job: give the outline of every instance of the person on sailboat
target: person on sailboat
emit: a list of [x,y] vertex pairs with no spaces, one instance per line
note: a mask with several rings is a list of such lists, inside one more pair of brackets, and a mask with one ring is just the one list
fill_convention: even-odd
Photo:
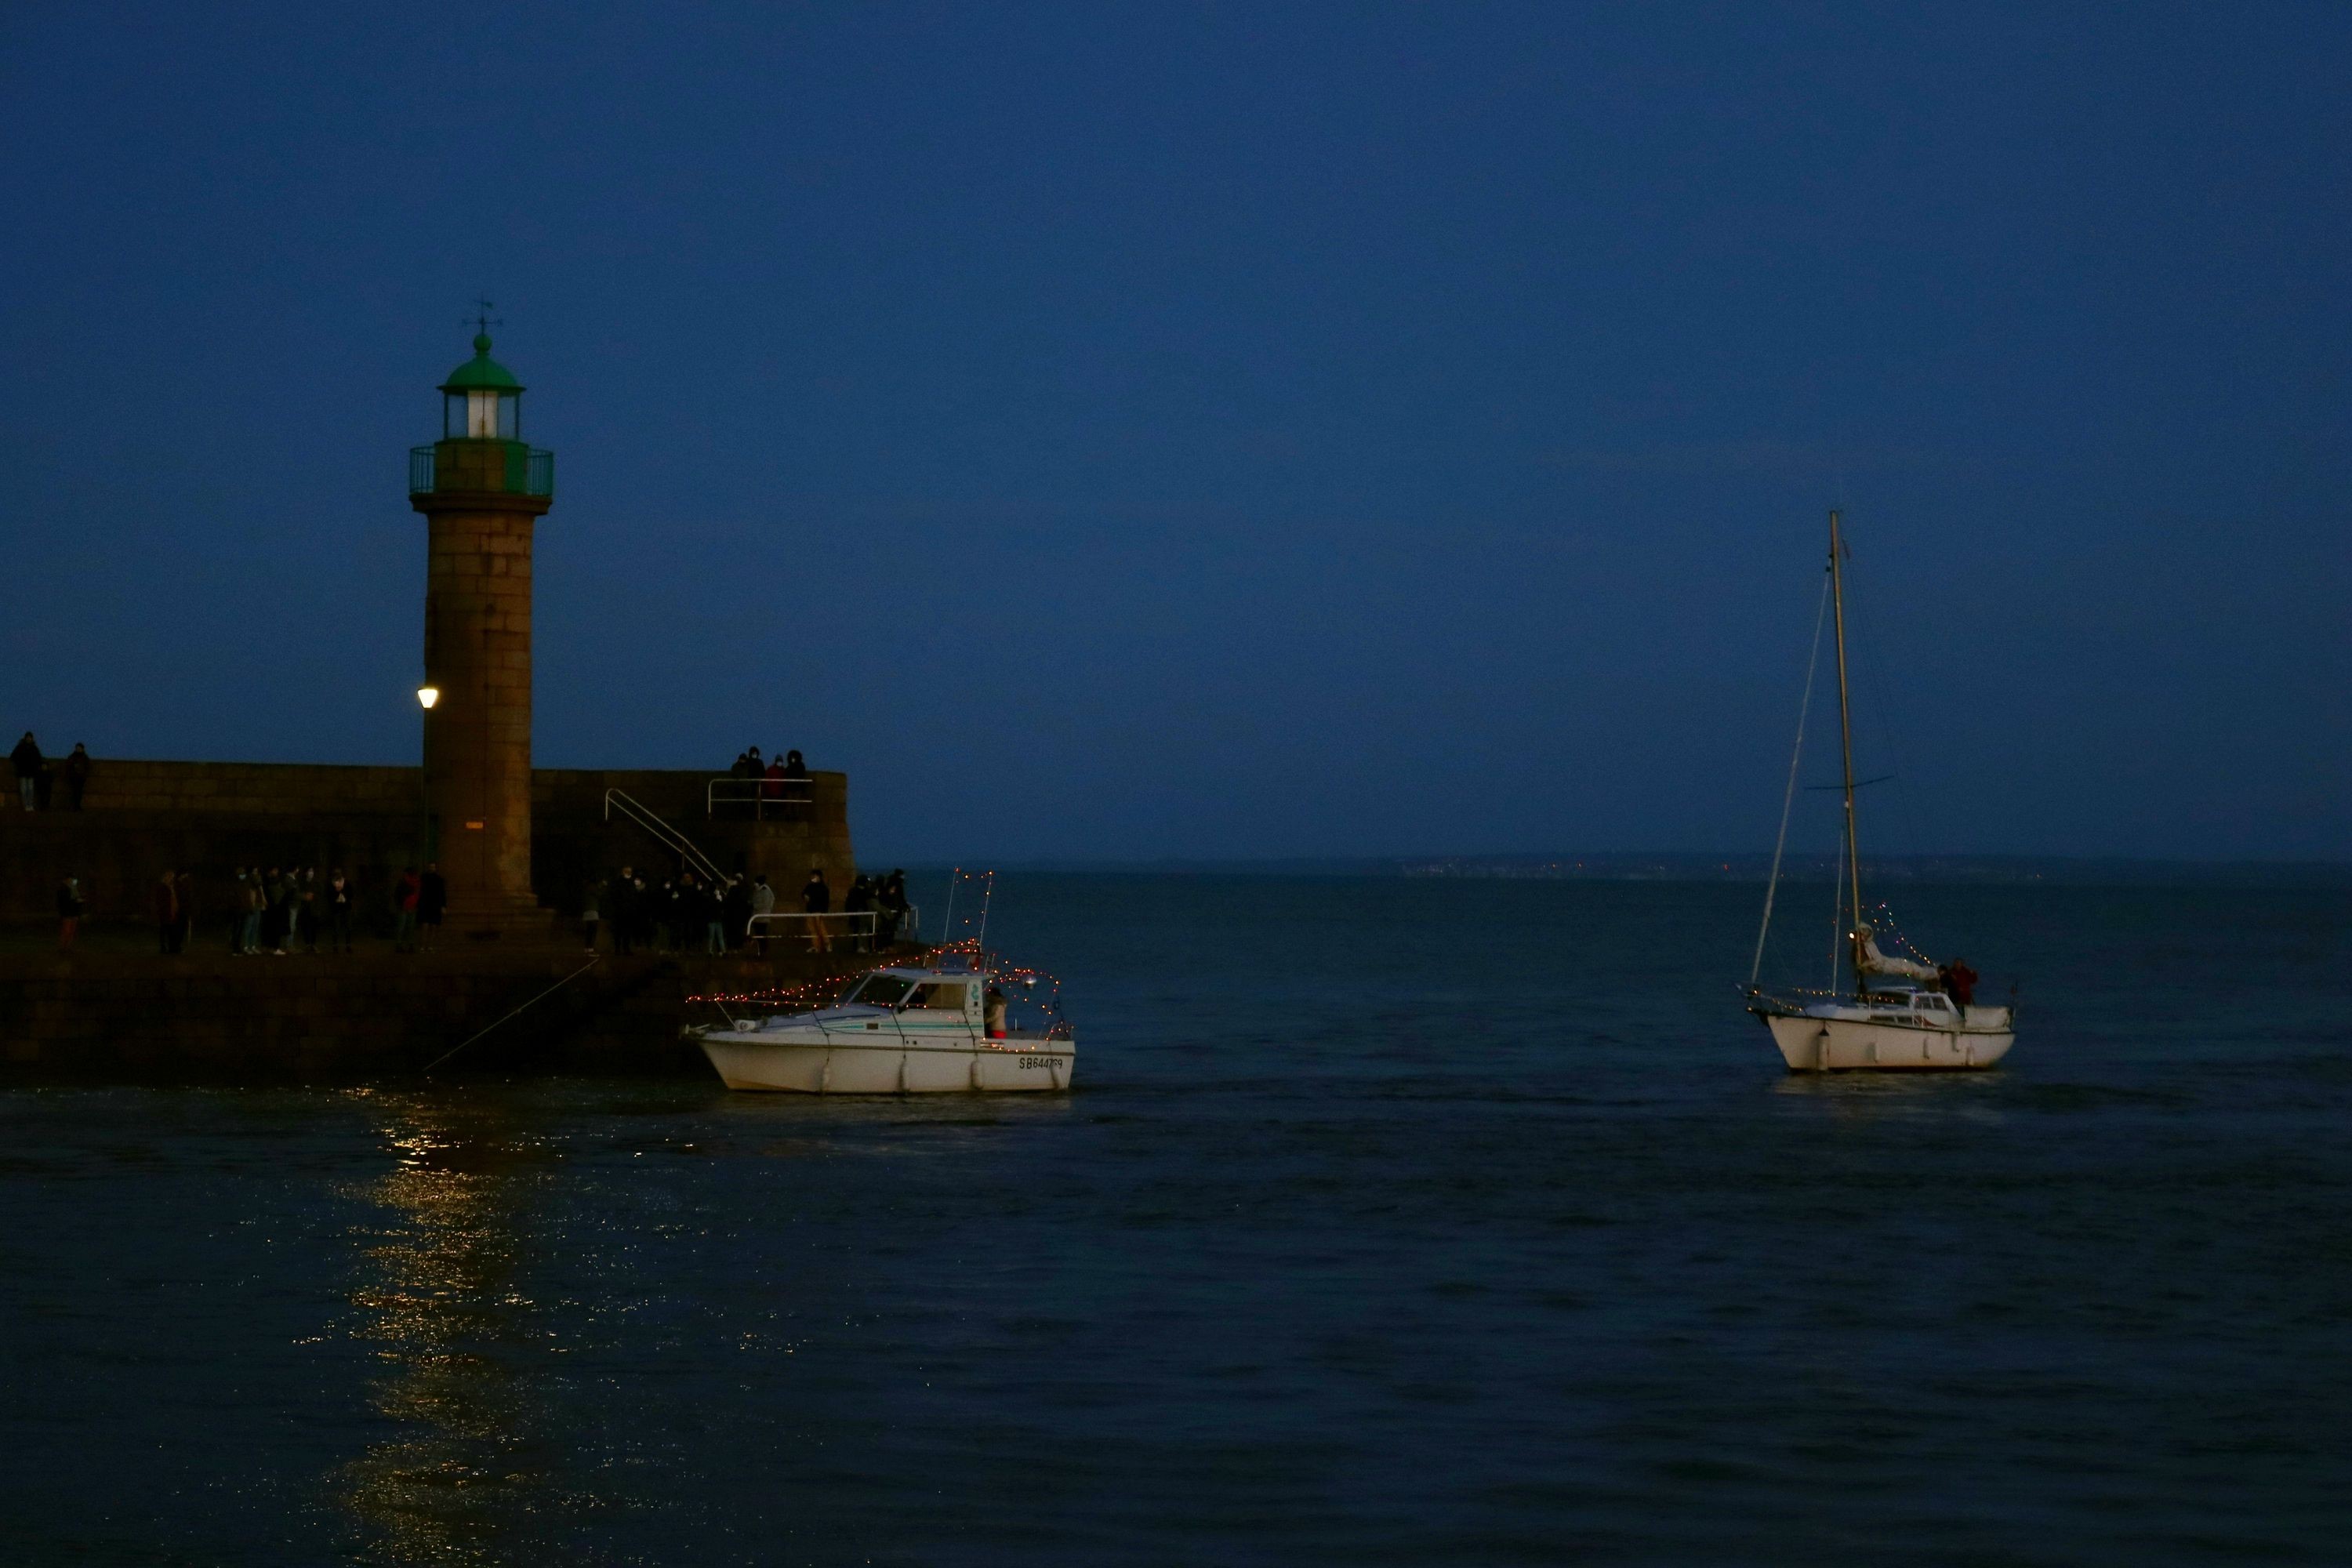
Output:
[[1956,1005],[1964,1010],[1972,1004],[1975,986],[1980,976],[1962,960],[1956,958],[1950,964],[1941,967],[1939,976],[1943,988]]
[[1877,946],[1873,927],[1866,921],[1856,925],[1853,937],[1856,970],[1863,975],[1880,974],[1932,983],[1940,980],[1939,971],[1933,964],[1885,954]]

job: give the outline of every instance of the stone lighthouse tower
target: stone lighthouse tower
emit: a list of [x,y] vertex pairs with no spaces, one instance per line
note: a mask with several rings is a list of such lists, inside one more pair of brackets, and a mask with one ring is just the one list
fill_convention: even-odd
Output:
[[442,439],[411,450],[411,504],[428,520],[428,568],[425,612],[423,757],[426,857],[438,864],[449,886],[446,929],[452,937],[530,935],[545,924],[531,887],[532,541],[535,521],[551,506],[553,455],[523,443],[520,408],[523,385],[494,359],[485,321],[472,357],[444,382]]

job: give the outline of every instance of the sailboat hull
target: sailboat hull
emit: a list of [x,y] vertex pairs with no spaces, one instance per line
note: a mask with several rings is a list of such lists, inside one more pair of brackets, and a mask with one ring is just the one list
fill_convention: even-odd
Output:
[[1790,1070],[1800,1072],[1841,1071],[1945,1071],[1985,1069],[2000,1062],[2016,1039],[2008,1008],[1971,1007],[1962,1027],[1933,1027],[1876,1019],[1808,1013],[1759,1012]]

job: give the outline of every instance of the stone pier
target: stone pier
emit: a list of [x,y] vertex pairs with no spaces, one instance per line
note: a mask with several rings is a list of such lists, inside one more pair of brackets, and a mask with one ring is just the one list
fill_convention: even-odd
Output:
[[384,1082],[415,1079],[436,1059],[462,1046],[435,1076],[536,1072],[674,1076],[718,1082],[698,1047],[680,1035],[684,1024],[719,1022],[720,1009],[690,997],[820,984],[882,961],[869,955],[780,952],[767,960],[678,954],[620,956],[496,948],[402,954],[381,949],[352,955],[232,958],[224,950],[168,959],[122,952],[0,952],[0,1077],[17,1081]]

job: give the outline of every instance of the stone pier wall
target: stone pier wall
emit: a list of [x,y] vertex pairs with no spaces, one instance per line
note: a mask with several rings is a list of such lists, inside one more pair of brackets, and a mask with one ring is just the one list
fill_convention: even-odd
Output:
[[576,977],[444,1064],[443,1075],[541,1071],[709,1076],[709,1064],[679,1031],[688,1021],[715,1022],[722,1014],[688,997],[824,981],[880,962],[871,957],[780,954],[765,962],[671,954],[622,958],[607,953],[583,974],[584,955],[551,952],[500,953],[478,950],[422,954],[379,953],[315,959],[229,959],[225,953],[169,959],[121,953],[0,954],[0,1078],[37,1081],[84,1079],[373,1081],[415,1077],[428,1064],[569,976]]

